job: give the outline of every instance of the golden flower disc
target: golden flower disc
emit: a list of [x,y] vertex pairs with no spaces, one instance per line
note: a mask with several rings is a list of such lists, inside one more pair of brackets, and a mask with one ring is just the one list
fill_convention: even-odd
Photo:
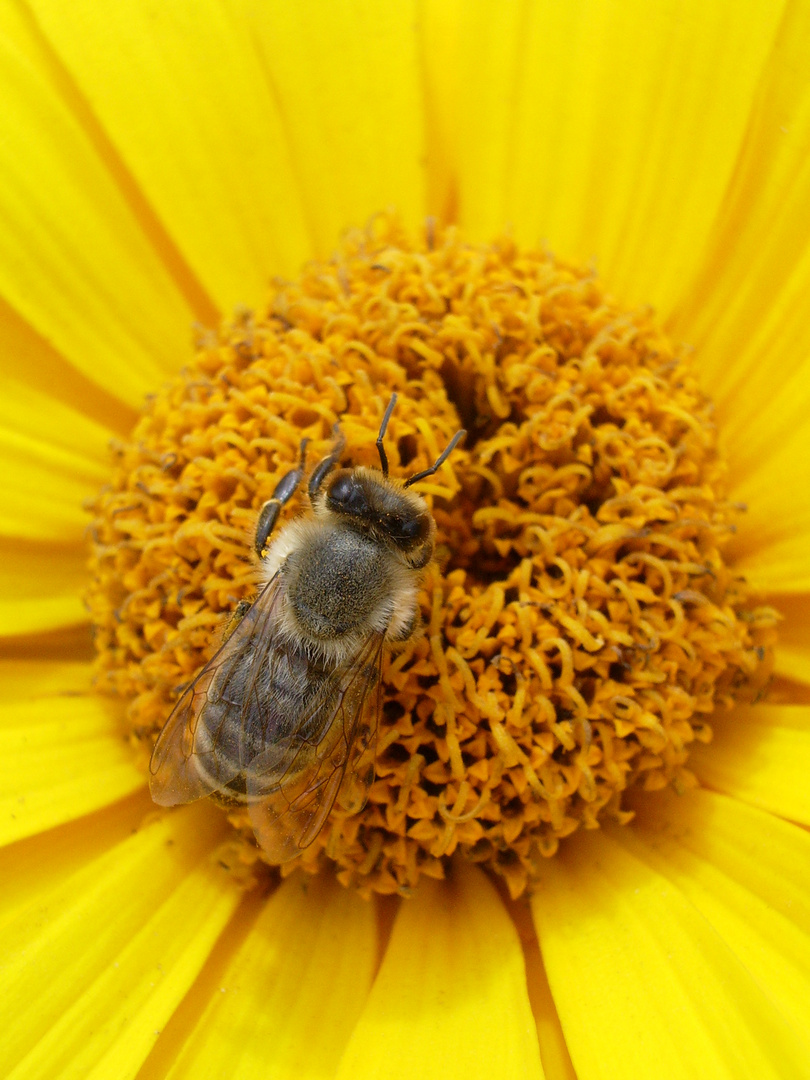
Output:
[[[366,892],[407,892],[423,873],[438,878],[455,850],[503,875],[513,896],[523,892],[566,835],[608,817],[628,821],[620,799],[629,786],[686,788],[695,783],[686,766],[691,743],[710,740],[710,713],[761,686],[774,633],[772,612],[752,607],[744,582],[722,558],[737,509],[725,500],[710,403],[700,390],[688,359],[673,348],[648,311],[624,313],[606,296],[596,278],[539,253],[523,253],[506,239],[486,248],[464,244],[452,228],[415,242],[385,218],[365,232],[350,235],[333,261],[311,264],[295,284],[276,284],[266,313],[245,313],[220,332],[201,336],[194,363],[150,401],[130,441],[115,446],[112,481],[95,502],[92,607],[99,661],[99,688],[133,699],[128,716],[145,760],[177,697],[218,647],[223,626],[239,600],[255,596],[257,573],[251,550],[256,514],[282,475],[295,466],[302,436],[307,436],[309,466],[330,448],[338,420],[348,441],[344,464],[377,464],[375,441],[391,392],[400,395],[385,440],[392,476],[404,478],[429,465],[461,425],[469,435],[438,473],[417,488],[430,500],[437,526],[437,557],[425,579],[422,600],[424,632],[385,663],[375,782],[364,810],[352,816],[337,806],[318,838],[294,863],[314,871],[330,858],[341,880]],[[258,857],[247,817],[231,810],[244,863]],[[285,507],[284,517],[306,512],[302,494]]]

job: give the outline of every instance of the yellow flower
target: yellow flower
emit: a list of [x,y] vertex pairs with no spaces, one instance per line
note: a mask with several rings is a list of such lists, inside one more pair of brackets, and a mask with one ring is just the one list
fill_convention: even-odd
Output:
[[[810,275],[810,185],[806,149],[810,127],[810,6],[760,1],[739,9],[689,0],[674,6],[636,2],[271,2],[169,3],[32,0],[26,7],[3,2],[0,71],[4,136],[0,143],[0,286],[3,295],[2,498],[2,842],[2,1075],[12,1077],[538,1077],[810,1076],[810,848],[808,591],[810,587],[810,326],[804,300]],[[292,875],[268,896],[249,891],[211,857],[230,834],[221,813],[204,803],[164,816],[153,808],[123,726],[124,705],[93,694],[84,595],[87,584],[84,504],[108,479],[107,441],[130,434],[141,402],[187,362],[190,324],[213,326],[237,304],[259,305],[271,275],[295,276],[306,259],[329,254],[343,230],[390,206],[416,231],[430,215],[484,244],[509,228],[522,246],[542,242],[563,258],[591,262],[624,305],[654,304],[672,336],[693,346],[704,388],[714,397],[732,497],[748,506],[730,554],[755,591],[783,614],[770,699],[713,717],[714,741],[691,752],[698,791],[636,795],[633,825],[577,832],[546,862],[529,906],[509,899],[479,868],[458,861],[445,881],[422,881],[411,899],[367,902],[328,876]]]

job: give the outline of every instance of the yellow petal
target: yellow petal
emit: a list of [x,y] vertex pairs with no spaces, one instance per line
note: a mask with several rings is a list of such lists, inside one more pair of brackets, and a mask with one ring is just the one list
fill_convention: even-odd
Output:
[[577,1080],[572,1062],[552,996],[539,948],[529,906],[524,898],[518,901],[505,900],[508,911],[518,930],[523,948],[526,970],[527,988],[532,1011],[536,1023],[541,1062],[545,1076],[551,1080]]
[[8,392],[0,405],[3,410],[3,419],[12,429],[34,437],[54,434],[56,427],[49,419],[53,408],[59,415],[59,428],[66,422],[66,430],[59,432],[60,444],[104,461],[104,445],[112,433],[125,434],[132,430],[136,412],[110,393],[105,392],[94,379],[98,373],[88,364],[88,374],[83,374],[29,325],[0,297],[0,375]]
[[[594,138],[584,137],[578,125],[578,142],[590,145],[574,154],[571,169],[588,168],[589,199],[586,213],[577,213],[577,185],[565,185],[566,218],[576,219],[576,250],[584,255],[589,244],[611,289],[631,303],[651,303],[666,317],[681,300],[685,287],[704,269],[704,240],[725,202],[729,183],[737,168],[739,148],[750,120],[751,103],[778,32],[784,4],[770,0],[747,2],[745,19],[734,19],[725,4],[688,0],[673,8],[640,0],[624,4],[619,19],[614,5],[594,0],[602,16],[586,30],[600,60],[598,87],[578,86],[577,98],[597,95],[584,105]],[[599,189],[607,189],[599,205]]]
[[451,223],[457,220],[459,141],[457,137],[460,117],[464,115],[461,106],[466,89],[458,76],[462,64],[476,41],[475,37],[462,41],[463,17],[472,10],[469,0],[431,0],[421,4],[417,28],[424,71],[424,112],[427,170],[427,211],[440,221]]
[[32,542],[24,545],[0,539],[0,636],[9,637],[77,625],[87,621],[87,614],[81,595],[87,583],[86,554],[83,547],[66,547]]
[[542,1075],[535,1024],[528,1000],[524,960],[516,930],[493,886],[478,868],[458,862],[447,882],[423,880],[415,896],[402,904],[368,1003],[355,1029],[338,1072],[339,1080],[369,1076],[385,1076],[386,1080],[447,1078],[538,1077]]
[[195,314],[179,291],[162,258],[146,238],[143,221],[130,205],[110,171],[87,108],[67,91],[47,59],[33,60],[29,32],[22,21],[14,22],[14,9],[6,5],[0,16],[5,33],[0,36],[0,104],[4,118],[0,165],[3,182],[0,198],[0,238],[5,256],[0,262],[0,294],[16,312],[84,374],[122,400],[134,402],[180,364]]
[[123,734],[122,704],[95,697],[73,696],[23,700],[0,706],[0,843],[7,843],[81,816],[144,786],[145,778],[135,763],[135,757]]
[[793,597],[772,597],[768,600],[777,608],[784,620],[779,627],[779,643],[775,656],[775,672],[810,686],[810,621],[807,616],[809,601],[806,593]]
[[[80,408],[64,400],[61,387],[35,388],[23,380],[25,374],[20,370],[20,378],[3,380],[3,396],[0,400],[0,429],[4,436],[11,435],[23,440],[33,459],[42,459],[44,464],[64,467],[67,476],[71,467],[76,478],[98,483],[105,474],[112,431],[107,424],[90,419]],[[61,452],[63,460],[57,456]]]
[[87,526],[87,519],[81,508],[82,504],[100,486],[80,482],[66,469],[48,468],[31,460],[23,440],[15,439],[0,431],[0,468],[4,469],[0,483],[0,536],[26,537],[38,541],[47,539],[75,541],[81,538]]
[[92,665],[88,662],[55,660],[14,660],[2,659],[0,663],[0,702],[8,703],[13,700],[29,701],[35,698],[63,695],[87,694],[91,690],[93,671]]
[[[772,417],[773,431],[769,448],[761,452],[759,464],[750,472],[734,481],[733,494],[747,505],[748,511],[740,526],[733,550],[736,564],[756,589],[763,592],[804,593],[810,591],[810,456],[810,420],[806,411],[796,426],[780,425],[778,413]],[[810,394],[804,392],[805,405],[810,406]],[[805,375],[810,387],[810,364]]]
[[[691,852],[676,839],[658,832],[646,834],[635,829],[611,829],[611,836],[636,858],[670,881],[698,910],[753,976],[783,1014],[791,1020],[797,1031],[810,1033],[810,937],[788,917],[775,911],[769,903],[732,879],[709,861]],[[810,885],[810,869],[805,869],[806,885]],[[810,1041],[806,1060],[810,1063]]]
[[680,797],[669,791],[634,794],[631,803],[637,814],[636,826],[646,834],[672,836],[679,844],[765,902],[769,908],[795,923],[807,935],[810,931],[810,835],[803,829],[736,799],[714,792],[698,789]]
[[[454,38],[461,42],[454,86],[448,95],[448,75],[428,82],[431,98],[442,99],[443,128],[455,128],[459,219],[476,239],[489,239],[510,221],[520,242],[546,241],[556,253],[587,263],[596,257],[601,274],[626,301],[653,303],[667,313],[701,265],[701,244],[723,201],[749,115],[752,97],[777,29],[781,6],[765,0],[746,5],[746,19],[731,19],[725,6],[686,0],[675,8],[639,0],[618,4],[589,0],[574,4],[492,4],[474,0],[461,6],[459,24],[453,29],[439,23],[444,41],[429,39],[426,46],[451,60]],[[706,94],[706,86],[722,87],[722,93]],[[427,60],[427,75],[441,65]]]
[[341,1052],[361,1010],[372,980],[376,953],[375,908],[325,874],[321,879],[288,878],[266,903],[222,973],[194,988],[194,1022],[190,1031],[182,1024],[168,1027],[147,1066],[145,1077],[193,1078],[238,1076],[240,1080],[272,1078],[332,1077]]
[[760,705],[740,706],[728,713],[717,713],[712,716],[713,740],[709,746],[696,746],[690,757],[689,765],[704,784],[784,817],[810,825],[810,786],[807,781],[810,770],[810,706]]
[[3,639],[3,652],[6,656],[17,658],[22,661],[60,659],[82,663],[87,662],[93,653],[87,625],[78,624],[54,630]]
[[57,0],[38,0],[31,6],[43,30],[83,94],[90,101],[114,149],[139,186],[183,260],[208,295],[227,313],[237,303],[260,303],[273,273],[292,274],[311,253],[297,182],[289,156],[284,118],[278,113],[273,86],[255,46],[254,27],[235,6],[208,0],[193,0],[154,7],[130,0],[111,5],[101,18],[95,0],[82,0],[66,5]]
[[702,271],[672,322],[675,330],[696,346],[707,385],[718,404],[718,415],[727,446],[735,497],[748,504],[749,514],[741,528],[736,549],[740,567],[759,590],[788,593],[807,592],[810,581],[807,553],[810,548],[810,421],[810,325],[806,316],[806,298],[810,284],[810,250],[805,240],[810,223],[810,170],[806,151],[810,134],[810,91],[804,73],[810,63],[810,8],[802,4],[789,4],[753,101],[751,118],[730,189],[704,255]]
[[485,242],[500,234],[513,219],[512,207],[506,204],[507,175],[511,165],[517,97],[520,52],[526,39],[522,4],[494,4],[478,0],[462,3],[431,0],[425,5],[422,26],[429,131],[430,171],[440,179],[432,178],[430,211],[442,219],[459,222],[470,236]]
[[[737,443],[742,432],[747,440],[750,419],[769,407],[770,398],[806,364],[810,348],[810,326],[806,317],[806,299],[810,276],[810,250],[805,240],[810,221],[810,170],[806,151],[810,134],[810,87],[805,76],[810,60],[810,8],[805,4],[787,4],[750,105],[750,118],[730,187],[701,259],[701,271],[681,303],[673,321],[674,329],[696,346],[712,392]],[[749,456],[748,448],[740,446],[741,454]]]
[[[741,522],[732,552],[740,569],[758,591],[791,594],[810,592],[810,469],[810,366],[809,362],[786,387],[761,400],[759,420],[734,437],[726,438],[733,498],[745,504],[747,512]],[[739,460],[735,445],[749,443],[744,460]],[[765,364],[774,379],[779,379],[778,363]]]
[[191,810],[152,823],[66,878],[46,887],[29,906],[4,924],[2,941],[4,975],[0,1004],[7,1026],[0,1050],[0,1069],[8,1079],[39,1076],[104,1080],[112,1076],[133,1076],[210,953],[210,949],[238,903],[239,891],[231,877],[210,856],[222,829],[222,818],[213,826]]
[[[792,475],[784,476],[780,471],[781,465],[772,459],[781,452],[787,439],[798,438],[806,447],[809,437],[807,415],[810,408],[810,339],[797,342],[786,337],[784,324],[767,326],[767,341],[753,354],[747,351],[744,342],[734,349],[732,363],[724,363],[724,368],[740,375],[740,381],[735,380],[731,389],[719,387],[719,424],[730,466],[730,478],[733,485],[739,485],[758,472],[767,471],[774,481],[779,495],[796,493],[803,478],[794,471],[803,467],[804,459],[800,455],[792,464]],[[714,393],[716,377],[711,368],[711,355],[707,354],[706,363],[702,353],[700,359],[701,375],[707,387]],[[797,302],[793,317],[804,308]],[[802,294],[810,285],[810,272]]]
[[55,887],[82,868],[137,832],[147,818],[154,815],[154,805],[145,787],[133,794],[82,817],[0,848],[0,880],[4,881],[0,901],[0,926],[16,916],[46,891]]
[[740,960],[676,886],[603,834],[583,833],[571,838],[548,864],[531,903],[548,977],[579,1080],[628,1076],[677,1078],[748,1076],[779,1078],[802,1075],[808,1059],[807,1035],[780,1012]]
[[47,397],[18,381],[5,381],[0,410],[0,535],[45,539],[82,540],[89,520],[81,505],[95,493],[107,478],[105,461],[110,432],[52,397]]
[[344,0],[340,3],[324,3],[320,0],[298,0],[294,3],[268,5],[262,0],[244,0],[240,5],[251,20],[270,83],[277,95],[314,244],[318,254],[328,254],[346,227],[364,224],[371,214],[393,207],[409,227],[421,226],[426,213],[422,90],[415,32],[416,2],[409,0],[381,4],[376,0]]

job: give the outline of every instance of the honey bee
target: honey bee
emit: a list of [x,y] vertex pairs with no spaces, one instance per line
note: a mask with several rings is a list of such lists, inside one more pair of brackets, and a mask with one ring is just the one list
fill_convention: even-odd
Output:
[[423,571],[434,553],[435,524],[424,498],[408,488],[436,472],[466,432],[459,430],[433,465],[402,482],[390,479],[383,439],[397,398],[394,393],[385,412],[376,442],[381,468],[337,468],[346,443],[339,429],[333,450],[314,467],[307,486],[312,514],[291,520],[268,545],[282,506],[293,496],[304,476],[307,439],[301,443],[299,466],[285,475],[259,513],[254,545],[264,581],[254,602],[237,607],[222,646],[180,697],[154,747],[149,769],[152,800],[167,807],[210,796],[226,806],[246,805],[255,837],[271,863],[283,863],[313,843],[337,799],[351,813],[361,809],[374,774],[373,764],[361,769],[376,731],[379,708],[380,673],[384,644],[407,641],[418,625],[417,592]]

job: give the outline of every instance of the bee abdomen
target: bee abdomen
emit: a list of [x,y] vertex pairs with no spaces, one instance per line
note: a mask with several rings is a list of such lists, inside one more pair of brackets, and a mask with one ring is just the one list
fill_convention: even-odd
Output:
[[[252,764],[270,748],[318,746],[330,714],[330,669],[310,656],[297,644],[277,642],[257,666],[254,653],[245,653],[213,683],[208,693],[208,699],[200,714],[195,740],[197,766],[225,803],[247,801],[246,775]],[[279,766],[278,781],[285,777],[289,769]],[[274,777],[270,775],[264,778],[267,787],[273,787]],[[221,777],[231,778],[224,785]]]

